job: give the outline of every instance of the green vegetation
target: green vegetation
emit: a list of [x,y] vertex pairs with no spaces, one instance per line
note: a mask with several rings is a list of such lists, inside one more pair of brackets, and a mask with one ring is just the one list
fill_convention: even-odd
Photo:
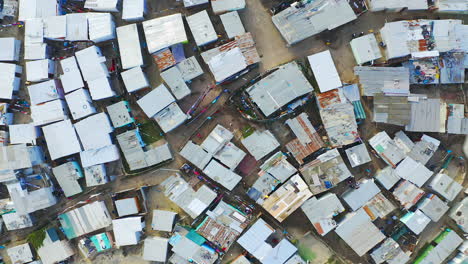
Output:
[[140,134],[144,142],[149,145],[153,143],[158,141],[164,137],[163,132],[154,122],[148,121],[149,122],[142,123],[139,127]]
[[309,248],[303,245],[299,244],[298,247],[298,253],[301,258],[305,260],[311,262],[309,263],[314,263],[313,260],[317,258],[317,256],[315,252],[314,252]]
[[242,132],[242,134],[243,138],[247,138],[249,136],[254,133],[255,129],[256,128],[251,127],[253,126],[248,125],[246,126],[241,130]]
[[36,250],[40,248],[43,244],[43,242],[46,236],[46,228],[42,228],[42,229],[34,231],[27,236],[27,240]]

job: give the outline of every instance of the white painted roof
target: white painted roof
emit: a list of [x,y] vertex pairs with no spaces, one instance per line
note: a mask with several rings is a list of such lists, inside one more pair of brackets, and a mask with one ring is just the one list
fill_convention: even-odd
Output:
[[90,81],[101,78],[109,76],[109,74],[106,64],[105,66],[106,59],[101,53],[100,49],[96,46],[92,46],[85,49],[76,52],[75,55],[85,81]]
[[118,5],[119,1],[117,0],[86,0],[84,7],[95,11],[108,12],[118,12]]
[[117,33],[119,48],[122,64],[122,69],[128,69],[143,65],[143,59],[141,51],[139,35],[138,34],[137,24],[129,24],[131,25],[122,26],[117,28]]
[[0,61],[0,98],[5,99],[11,99],[13,94],[13,91],[17,91],[19,90],[20,82],[20,78],[16,77],[15,74],[17,73],[21,73],[22,71],[22,67],[18,66],[18,65],[6,63],[1,63]]
[[163,83],[157,87],[137,101],[138,104],[142,109],[148,117],[152,117],[165,108],[171,103],[175,101],[174,97],[172,95]]
[[52,124],[42,127],[43,131],[47,144],[50,155],[52,160],[71,155],[77,153],[81,151],[81,146],[74,128],[69,119]]
[[74,124],[77,133],[79,137],[82,144],[84,150],[100,149],[101,148],[112,144],[111,138],[109,134],[113,132],[113,128],[107,115],[105,112],[103,112],[88,117]]
[[377,41],[374,34],[368,34],[351,40],[350,44],[355,58],[358,65],[378,59],[382,57]]
[[39,136],[39,132],[35,125],[31,123],[29,124],[21,124],[9,125],[9,130],[10,144],[30,144],[34,145],[36,144],[36,140]]
[[54,16],[48,17],[43,19],[44,27],[44,38],[53,39],[65,39],[67,35],[67,16],[63,15],[61,16]]
[[46,102],[54,100],[59,99],[60,96],[57,89],[55,80],[50,80],[40,83],[39,83],[32,85],[27,86],[28,92],[30,99],[31,104],[35,104],[35,105]]
[[203,173],[204,173],[213,180],[220,184],[227,189],[231,191],[237,184],[241,181],[242,177],[231,171],[215,160],[212,160],[206,167],[203,171]]
[[206,10],[202,11],[186,17],[187,22],[197,45],[198,46],[202,46],[217,40],[217,34],[215,30],[208,14]]
[[99,100],[115,96],[115,93],[111,86],[110,81],[107,76],[90,81],[87,81],[89,90],[92,98],[94,100]]
[[144,223],[141,222],[142,217],[131,217],[120,219],[112,220],[113,229],[115,240],[116,246],[118,247],[130,245],[136,245],[140,240],[141,235],[143,228]]
[[154,117],[160,128],[166,133],[168,133],[182,124],[187,120],[187,116],[182,110],[176,102],[174,102],[156,114]]
[[187,85],[180,70],[176,67],[173,67],[161,73],[161,76],[165,82],[171,90],[172,94],[176,97],[177,101],[183,98],[191,93],[191,91]]
[[58,5],[57,1],[53,0],[19,0],[19,9],[18,20],[23,21],[34,18],[43,18],[51,16],[56,16],[58,13]]
[[109,13],[87,13],[88,26],[89,30],[89,39],[95,43],[111,40],[116,38],[115,28],[115,24],[112,15]]
[[241,35],[245,33],[245,29],[243,25],[239,15],[237,11],[234,11],[220,15],[221,20],[225,30],[228,36],[228,38],[233,38],[237,36]]
[[19,54],[21,46],[21,41],[11,37],[7,38],[0,38],[0,47],[2,47],[2,49],[0,49],[0,61],[18,61],[19,59]]
[[126,90],[130,93],[145,88],[149,87],[149,83],[147,78],[145,74],[140,66],[138,66],[122,72],[121,71],[121,76],[125,85]]
[[145,34],[149,53],[154,53],[160,50],[168,47],[172,45],[184,42],[187,42],[187,38],[184,25],[181,13],[171,15],[157,18],[149,20],[143,22],[143,27]]
[[88,22],[86,13],[71,13],[66,15],[67,25],[67,33],[66,40],[73,41],[84,41],[89,39],[88,34]]
[[25,45],[27,45],[43,43],[44,29],[44,25],[42,19],[38,18],[34,19],[26,20],[25,25],[24,41]]
[[7,249],[7,253],[10,258],[11,263],[16,264],[28,263],[34,260],[34,259],[29,243],[25,243],[14,247],[10,247]]
[[115,145],[109,145],[98,149],[94,149],[81,152],[80,153],[80,158],[82,166],[85,168],[96,165],[110,162],[115,161],[120,159],[120,155],[119,148]]
[[128,21],[133,21],[142,20],[144,19],[145,7],[145,0],[123,0],[122,15],[122,19]]
[[25,45],[24,52],[24,59],[27,60],[36,60],[45,59],[48,57],[47,44],[43,43],[35,43],[33,44],[29,44]]
[[66,106],[62,100],[55,100],[39,105],[31,105],[31,117],[33,120],[35,125],[39,126],[58,121],[63,120],[68,118],[66,110]]
[[65,95],[65,97],[68,107],[73,119],[77,120],[90,115],[96,113],[96,109],[92,103],[92,100],[89,94],[88,90],[82,89],[77,90]]
[[320,90],[320,92],[325,92],[342,86],[340,78],[329,50],[328,50],[308,56],[308,60]]
[[244,9],[246,5],[245,0],[211,0],[211,4],[213,11],[215,14],[219,14],[231,11],[239,10]]
[[43,60],[29,61],[26,62],[26,80],[32,82],[38,82],[46,80],[49,78],[49,73],[53,73],[54,71],[54,62],[50,60],[46,59]]

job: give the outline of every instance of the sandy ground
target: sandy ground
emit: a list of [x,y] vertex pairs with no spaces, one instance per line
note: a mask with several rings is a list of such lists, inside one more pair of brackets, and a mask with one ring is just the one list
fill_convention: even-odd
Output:
[[[352,33],[378,31],[386,21],[393,21],[397,19],[447,17],[464,19],[466,24],[468,16],[440,15],[429,13],[366,13],[358,19],[331,32],[325,32],[301,42],[291,47],[287,47],[285,42],[271,21],[271,16],[268,9],[279,0],[247,0],[247,8],[239,13],[247,31],[251,32],[257,44],[257,48],[262,58],[259,68],[233,83],[217,88],[205,98],[199,109],[205,108],[224,88],[233,91],[248,82],[253,76],[284,63],[307,56],[326,49],[330,49],[343,82],[350,82],[355,79],[352,71],[355,63],[349,44]],[[160,169],[153,169],[133,176],[123,176],[119,164],[113,164],[113,175],[117,176],[115,181],[109,184],[88,190],[70,200],[62,200],[59,205],[37,213],[37,229],[51,222],[55,224],[55,216],[78,201],[87,199],[91,193],[100,193],[104,196],[108,196],[113,192],[143,186],[155,186],[172,174],[185,162],[177,153],[190,138],[199,143],[201,139],[196,134],[203,138],[219,123],[236,133],[234,143],[240,147],[240,129],[248,125],[258,128],[266,127],[272,131],[283,145],[292,137],[290,130],[285,127],[283,120],[265,125],[251,122],[239,117],[237,111],[227,104],[229,95],[225,93],[205,113],[198,116],[196,111],[196,120],[187,125],[183,125],[167,135],[166,139],[171,145],[174,155],[174,161]],[[287,220],[280,224],[266,213],[262,216],[280,230],[286,230],[302,247],[310,249],[315,257],[313,263],[325,263],[332,255],[337,254],[346,258],[352,263],[369,263],[367,259],[360,258],[333,232],[322,238],[317,235],[301,210],[297,210]],[[127,247],[122,251],[115,250],[97,257],[92,263],[148,263],[141,260],[141,247]],[[181,1],[150,1],[150,12],[147,18],[163,16],[181,11],[185,14],[192,14],[207,8],[203,7],[187,10],[182,7]],[[191,222],[176,205],[166,199],[156,186],[149,189],[149,209],[167,209],[179,212],[182,222]],[[206,73],[191,84],[192,94],[178,103],[185,112],[214,80]],[[402,129],[394,126],[378,125],[368,121],[359,126],[362,139],[368,139],[378,131],[385,130],[392,134]],[[451,149],[458,155],[462,155],[463,137],[429,134],[442,140],[445,148]],[[161,83],[159,73],[149,54],[144,51],[146,64],[145,70],[153,88]],[[366,176],[365,170],[369,169],[374,172],[383,166],[383,162],[373,157],[373,163],[351,170],[358,179]],[[11,241],[21,242],[32,229],[26,229],[17,232],[4,234],[0,237],[0,244]],[[438,223],[431,225],[424,234],[420,241],[432,239],[442,226],[451,223],[449,219],[445,218]],[[436,87],[429,91],[431,95],[452,98],[456,92],[449,88]],[[0,37],[9,36],[23,36],[23,29],[15,27],[0,30]],[[236,243],[226,255],[222,263],[227,263],[243,251]],[[314,125],[319,125],[320,119],[313,105],[305,107]],[[243,178],[249,187],[257,177],[255,171]],[[218,33],[224,32],[217,16],[211,16]],[[371,117],[372,100],[363,100],[368,116]],[[345,183],[335,187],[334,192],[341,194],[349,188]],[[192,44],[185,47],[186,56],[197,54]],[[245,188],[241,184],[232,192],[245,197]],[[147,236],[162,235],[151,230],[149,221],[147,221]],[[26,115],[19,115],[16,123],[26,122],[30,117]],[[324,43],[327,38],[333,41],[329,48]],[[135,116],[141,116],[137,106],[134,110]],[[421,137],[419,133],[410,133],[413,138]],[[116,18],[117,25],[128,24]],[[151,219],[152,215],[150,211],[146,219]],[[202,63],[204,70],[208,72],[207,66]],[[83,259],[75,263],[87,263]],[[460,98],[455,97],[455,101],[460,102]]]

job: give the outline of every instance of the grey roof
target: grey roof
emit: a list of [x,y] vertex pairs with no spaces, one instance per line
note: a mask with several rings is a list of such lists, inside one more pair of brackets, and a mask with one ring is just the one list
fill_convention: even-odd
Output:
[[0,170],[14,170],[32,167],[30,156],[28,152],[28,147],[24,144],[17,144],[19,145],[0,146]]
[[169,87],[172,93],[176,98],[178,100],[180,100],[191,93],[191,91],[183,78],[182,74],[178,68],[177,67],[173,67],[161,73],[161,76],[165,82]]
[[428,187],[429,187],[449,201],[450,201],[454,200],[456,196],[460,193],[463,188],[462,185],[457,182],[452,178],[446,174],[442,172],[441,172],[435,176],[429,183]]
[[420,210],[434,222],[438,222],[445,213],[449,210],[449,206],[444,202],[436,195],[435,194],[431,194],[427,196],[426,196],[418,206],[419,211]]
[[188,141],[184,148],[180,151],[180,155],[191,163],[195,165],[197,167],[203,170],[210,161],[213,155],[204,150],[201,146],[195,144],[191,141]]
[[373,251],[370,255],[376,264],[380,264],[385,262],[389,264],[404,264],[408,262],[411,257],[403,251],[395,241],[391,238],[387,238],[377,249]]
[[135,170],[140,169],[158,164],[173,159],[168,143],[149,149],[145,151],[140,144],[140,140],[139,137],[138,132],[135,128],[134,130],[130,130],[121,134],[117,135],[117,140],[128,164],[131,170]]
[[400,221],[404,223],[414,234],[419,235],[427,226],[431,221],[432,220],[423,213],[423,212],[418,209],[414,212],[409,212],[402,217],[401,216]]
[[429,253],[419,264],[424,264],[443,263],[445,259],[449,257],[464,240],[459,236],[458,236],[456,232],[452,230],[440,243],[438,243],[436,247],[432,249]]
[[374,225],[369,217],[363,209],[361,209],[356,212],[348,216],[344,221],[340,223],[336,229],[336,233],[355,251],[357,255],[362,256],[376,245],[385,238],[385,235]]
[[260,218],[250,228],[239,238],[237,242],[245,249],[250,253],[262,263],[267,264],[282,264],[288,260],[298,249],[293,245],[286,239],[281,240],[273,249],[266,241],[267,239],[275,231],[272,227],[267,224],[264,220]]
[[58,182],[66,197],[69,197],[82,192],[83,190],[78,180],[84,176],[78,163],[74,162],[69,162],[53,168],[53,173]]
[[196,13],[192,15],[186,16],[186,20],[188,24],[193,36],[197,46],[202,46],[217,40],[218,36],[214,28],[207,11],[203,9],[203,11]]
[[371,199],[380,192],[379,188],[372,179],[363,181],[360,185],[360,189],[352,189],[346,192],[342,196],[343,200],[347,203],[352,210],[355,211],[362,207],[364,205]]
[[229,142],[234,136],[234,134],[230,131],[219,124],[216,125],[216,126],[205,139],[202,143],[201,146],[207,152],[215,154],[216,153],[221,149],[223,148],[225,144]]
[[205,174],[213,180],[220,184],[224,187],[230,191],[241,181],[242,177],[225,167],[217,161],[215,160],[211,160],[211,162],[207,165],[203,171],[204,175]]
[[260,109],[265,116],[269,116],[290,102],[298,97],[313,91],[313,87],[307,80],[296,62],[291,62],[281,66],[275,71],[271,73],[250,87],[246,89],[246,91],[254,102]]
[[314,141],[314,137],[313,134],[317,132],[316,131],[309,119],[307,114],[304,112],[294,118],[288,119],[285,123],[290,127],[294,134],[299,140],[303,145],[305,145]]
[[301,207],[302,211],[303,211],[318,233],[323,236],[336,227],[336,223],[333,219],[333,216],[345,211],[345,209],[338,198],[335,193],[328,193],[317,199],[315,196],[306,201]]
[[417,132],[445,132],[445,116],[441,120],[441,109],[446,105],[439,99],[428,99],[426,100],[419,100],[419,102],[415,102],[411,103],[411,122],[406,127],[406,131]]
[[355,75],[359,76],[359,81],[361,85],[364,96],[374,96],[374,94],[382,93],[389,94],[409,94],[409,85],[410,73],[408,68],[404,67],[378,67],[356,66],[354,69]]
[[242,139],[241,141],[244,146],[255,159],[259,160],[263,158],[280,146],[279,142],[277,140],[270,131],[267,130],[263,131],[256,131],[252,134],[246,138]]
[[391,139],[385,131],[381,131],[375,135],[369,140],[369,144],[373,147],[384,161],[391,166],[394,167],[402,160],[405,158],[405,154],[403,150],[399,148],[395,141]]
[[164,193],[169,199],[175,203],[180,207],[188,214],[193,218],[197,217],[206,210],[206,209],[214,200],[217,196],[216,192],[215,192],[205,185],[201,186],[197,191],[193,190],[191,186],[183,179],[178,175],[173,175],[164,181],[161,185],[164,189]]
[[373,102],[374,106],[374,122],[378,122],[392,124],[400,126],[404,126],[410,123],[411,104],[408,102],[408,98],[403,96],[387,96],[381,93],[375,93]]
[[159,210],[153,210],[153,216],[152,223],[151,225],[153,230],[163,231],[170,232],[172,231],[175,219],[177,213],[169,211]]
[[[331,188],[335,186],[346,179],[353,176],[347,167],[337,149],[332,149],[320,155],[314,160],[303,166],[300,170],[301,173],[308,185],[313,194],[318,194],[326,191]],[[326,181],[332,186],[326,186],[325,180]]]
[[357,145],[345,150],[347,156],[352,168],[367,163],[371,161],[366,145],[364,143]]
[[154,118],[158,124],[161,129],[166,133],[170,133],[169,132],[183,124],[187,119],[187,115],[182,110],[176,102],[173,102],[154,116]]
[[108,113],[114,127],[119,127],[127,125],[134,121],[133,120],[133,119],[130,115],[130,110],[126,101],[120,101],[120,102],[107,106],[107,113]]
[[154,261],[161,262],[165,263],[167,259],[168,248],[168,244],[169,240],[167,238],[155,237],[149,237],[144,240],[143,257],[143,259],[149,261]]
[[400,177],[396,174],[394,170],[391,166],[388,166],[383,169],[378,171],[375,176],[375,178],[386,190],[390,190],[400,179]]
[[197,77],[203,74],[204,72],[195,56],[192,56],[182,61],[174,67],[178,68],[182,75],[183,79],[187,82],[188,82]]
[[297,169],[293,166],[287,161],[287,156],[280,151],[279,151],[264,162],[260,167],[261,171],[259,174],[266,173],[271,175],[279,181],[284,182],[288,180],[291,176],[297,172]]
[[165,108],[170,104],[176,100],[163,83],[137,101],[138,104],[147,116],[150,118],[154,116],[159,112]]
[[246,153],[231,142],[229,142],[220,150],[215,154],[214,158],[218,159],[219,161],[232,170],[234,170],[241,162],[246,155]]
[[306,3],[304,7],[298,9],[296,6],[292,6],[280,12],[272,17],[273,22],[288,44],[291,45],[324,31],[333,29],[349,22],[357,18],[353,10],[350,6],[347,1],[343,0],[332,1],[330,0],[326,0],[322,1],[314,1]]
[[16,211],[17,212],[24,215],[25,214],[32,213],[39,210],[47,208],[56,204],[58,199],[53,195],[53,187],[46,187],[38,189],[31,191],[23,190],[19,182],[17,181],[14,183],[7,183],[6,186],[8,190]]
[[468,197],[465,197],[463,200],[454,205],[450,211],[449,215],[465,233],[468,233],[468,221],[466,221],[466,217],[468,214]]
[[403,161],[399,163],[394,172],[400,177],[404,179],[408,180],[413,183],[418,187],[422,187],[427,180],[433,175],[433,172],[428,169],[421,163],[414,161],[411,157],[406,157]]
[[241,35],[245,33],[245,30],[241,20],[237,11],[233,11],[228,13],[221,15],[220,16],[221,21],[228,36],[228,38],[233,38],[236,36]]

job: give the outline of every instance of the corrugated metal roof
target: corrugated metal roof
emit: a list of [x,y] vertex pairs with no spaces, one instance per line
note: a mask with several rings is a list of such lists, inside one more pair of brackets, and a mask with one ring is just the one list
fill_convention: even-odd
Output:
[[338,198],[335,193],[328,193],[317,199],[315,196],[306,201],[301,207],[301,208],[318,233],[323,236],[325,235],[336,227],[336,223],[333,219],[334,216],[345,211],[345,209]]
[[270,131],[267,130],[263,131],[256,131],[252,134],[246,138],[242,139],[241,141],[244,146],[255,159],[259,160],[263,158],[280,146],[279,142],[277,140]]
[[361,209],[353,214],[348,216],[344,221],[340,223],[336,229],[336,233],[355,251],[357,255],[362,256],[376,245],[381,241],[385,239],[385,235],[371,222],[371,220],[364,210]]
[[413,160],[411,157],[407,157],[396,167],[395,172],[398,176],[404,179],[408,180],[416,185],[416,186],[421,187],[434,173],[428,169],[422,164]]
[[178,100],[180,100],[191,93],[191,91],[187,85],[180,70],[177,67],[173,67],[161,73],[161,76],[165,82],[169,87],[170,88],[172,93],[176,98]]
[[436,195],[435,194],[431,194],[426,197],[423,200],[418,206],[419,211],[420,210],[434,222],[438,222],[445,213],[449,210],[449,206],[444,202]]
[[304,4],[304,7],[298,8],[296,6],[292,6],[280,12],[272,17],[273,22],[289,45],[291,45],[317,34],[327,29],[330,30],[338,27],[356,19],[357,17],[347,1],[343,0],[324,0],[320,1],[314,1]]
[[417,132],[438,132],[442,133],[445,132],[446,114],[447,111],[445,102],[444,102],[439,99],[429,99],[425,100],[420,100],[417,102],[411,102],[411,119],[410,123],[406,127],[406,131]]
[[343,200],[348,204],[353,211],[355,211],[362,207],[364,205],[372,198],[380,192],[380,191],[379,187],[375,184],[373,180],[366,180],[362,182],[361,181],[360,188],[358,189],[353,189],[344,193],[342,196]]
[[409,69],[405,67],[374,67],[356,66],[354,69],[355,75],[359,76],[359,80],[364,96],[373,96],[379,93],[384,93],[388,95],[396,94],[397,95],[409,95]]
[[153,53],[170,46],[178,43],[187,42],[187,38],[184,25],[181,13],[171,15],[157,18],[149,20],[143,22],[143,27],[145,34],[148,49],[149,53]]
[[422,264],[443,263],[445,259],[447,259],[456,249],[461,243],[462,245],[463,240],[455,231],[451,230],[449,234],[430,251],[429,254],[419,263]]
[[201,147],[200,146],[195,144],[191,141],[188,141],[184,148],[180,151],[180,155],[196,166],[201,169],[204,169],[206,166],[210,161],[212,157],[212,154],[211,154],[206,151]]
[[410,182],[405,180],[399,183],[395,189],[394,188],[393,194],[398,201],[400,201],[401,205],[406,209],[409,209],[419,201],[424,194],[424,191],[420,189]]
[[345,150],[346,154],[350,163],[353,168],[360,165],[370,162],[371,160],[365,144],[363,143]]
[[355,58],[358,65],[378,59],[382,57],[377,41],[374,34],[368,34],[351,40],[350,44]]
[[429,187],[449,201],[450,201],[454,200],[456,196],[460,193],[463,188],[462,185],[457,182],[452,178],[446,174],[445,174],[441,172],[435,176],[429,183],[428,187]]
[[206,175],[230,191],[241,181],[242,177],[238,175],[232,171],[228,169],[221,164],[215,160],[211,160],[211,162],[207,165],[203,171]]
[[170,132],[171,131],[181,125],[186,119],[187,121],[187,116],[182,110],[176,102],[171,103],[171,104],[154,116],[154,118],[162,130],[166,133]]
[[403,251],[399,246],[399,244],[395,242],[392,238],[387,238],[377,249],[373,251],[370,255],[376,264],[380,264],[386,262],[389,264],[405,264],[410,260],[410,256]]
[[166,48],[154,54],[153,53],[153,58],[157,65],[160,71],[162,71],[171,67],[175,65],[176,65],[176,61],[170,49]]
[[244,9],[246,5],[245,0],[211,0],[211,5],[214,13],[216,14],[220,14],[226,12]]
[[298,64],[295,61],[281,66],[275,71],[271,73],[253,85],[246,89],[246,91],[257,106],[258,106],[265,116],[269,116],[293,100],[299,97],[309,93],[314,89],[301,71]]

